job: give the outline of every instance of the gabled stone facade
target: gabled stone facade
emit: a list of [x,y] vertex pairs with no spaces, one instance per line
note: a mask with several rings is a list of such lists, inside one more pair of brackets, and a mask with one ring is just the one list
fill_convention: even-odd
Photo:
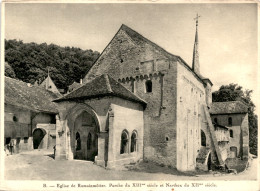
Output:
[[[193,69],[180,57],[170,53],[123,24],[119,30],[98,58],[83,80],[83,85],[60,99],[55,100],[59,106],[59,117],[56,122],[57,126],[56,159],[77,159],[92,160],[98,165],[109,168],[116,168],[136,161],[146,160],[173,167],[181,171],[191,171],[197,169],[208,170],[217,167],[226,168],[225,160],[228,156],[227,147],[228,141],[219,138],[227,134],[225,127],[218,131],[211,120],[210,109],[212,102],[211,88],[213,84],[208,78],[204,78],[199,71],[198,41],[197,30],[195,40]],[[243,154],[248,148],[246,135],[243,143]],[[244,135],[248,134],[248,129],[243,127]],[[243,124],[248,127],[247,121],[243,120]]]

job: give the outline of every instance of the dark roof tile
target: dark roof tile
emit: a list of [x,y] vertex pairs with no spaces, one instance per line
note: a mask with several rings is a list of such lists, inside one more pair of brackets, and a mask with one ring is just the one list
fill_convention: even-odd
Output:
[[210,109],[210,113],[213,114],[223,114],[240,113],[246,113],[248,112],[248,108],[245,104],[240,101],[230,101],[228,102],[212,102],[211,108]]
[[5,103],[16,106],[34,111],[39,111],[51,113],[58,113],[58,112],[56,104],[52,102],[53,99],[57,99],[58,95],[45,89],[38,86],[29,85],[26,83],[12,78],[6,77],[5,78]]
[[103,74],[103,75],[97,77],[91,81],[85,84],[79,88],[59,99],[54,100],[57,101],[63,101],[68,100],[83,99],[98,98],[96,97],[113,96],[120,97],[125,99],[137,102],[144,104],[146,104],[146,102],[131,92],[118,82],[108,75],[107,74]]

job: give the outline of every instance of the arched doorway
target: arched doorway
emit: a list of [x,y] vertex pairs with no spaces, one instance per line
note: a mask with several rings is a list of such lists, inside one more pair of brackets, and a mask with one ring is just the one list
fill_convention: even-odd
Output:
[[38,128],[34,130],[33,133],[33,148],[36,149],[41,149],[43,148],[44,140],[44,136],[46,135],[46,131],[44,129]]
[[94,161],[98,153],[98,138],[97,136],[98,132],[98,128],[96,122],[94,118],[91,114],[86,111],[84,111],[79,115],[77,116],[75,121],[74,124],[74,138],[73,138],[75,143],[74,150],[74,159],[87,160]]

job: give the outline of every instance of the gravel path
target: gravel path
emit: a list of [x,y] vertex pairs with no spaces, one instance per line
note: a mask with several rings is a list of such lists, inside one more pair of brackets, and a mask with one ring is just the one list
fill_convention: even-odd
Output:
[[164,180],[168,181],[173,180],[256,180],[257,164],[257,159],[253,159],[251,162],[251,166],[245,171],[236,175],[230,174],[226,175],[216,174],[212,174],[193,176],[182,176],[170,174],[161,173],[154,173],[138,172],[123,170],[108,170],[98,166],[89,161],[73,160],[75,161],[56,161],[51,157],[52,151],[42,150],[35,150],[5,157],[5,179],[8,180],[66,180],[70,181],[79,180]]

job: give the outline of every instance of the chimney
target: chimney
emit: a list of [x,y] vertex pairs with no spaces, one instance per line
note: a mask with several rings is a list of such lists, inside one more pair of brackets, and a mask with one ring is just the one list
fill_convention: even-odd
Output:
[[80,80],[80,84],[83,84],[83,80],[81,78]]

